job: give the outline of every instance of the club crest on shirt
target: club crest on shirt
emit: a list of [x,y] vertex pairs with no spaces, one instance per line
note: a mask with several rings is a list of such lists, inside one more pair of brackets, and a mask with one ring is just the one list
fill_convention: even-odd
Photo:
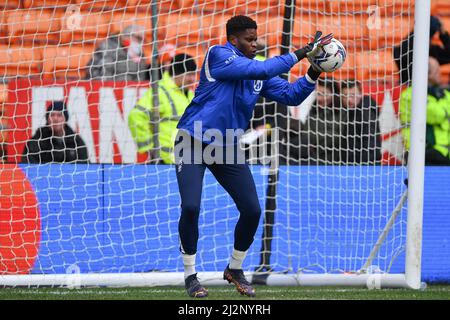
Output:
[[254,89],[253,94],[259,94],[263,86],[263,81],[261,80],[255,80],[254,83]]

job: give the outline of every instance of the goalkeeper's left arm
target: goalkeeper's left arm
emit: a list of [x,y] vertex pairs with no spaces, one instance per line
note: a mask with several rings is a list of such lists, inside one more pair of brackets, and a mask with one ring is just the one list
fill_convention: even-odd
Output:
[[321,73],[315,65],[312,59],[319,51],[319,49],[325,45],[330,43],[333,37],[331,33],[321,38],[322,32],[317,31],[313,41],[304,47],[293,52],[299,61],[306,57],[307,57],[311,65],[306,75],[295,82],[291,83],[279,77],[270,78],[265,84],[261,92],[261,95],[269,99],[288,105],[297,106],[303,102],[315,88],[315,82],[319,77]]

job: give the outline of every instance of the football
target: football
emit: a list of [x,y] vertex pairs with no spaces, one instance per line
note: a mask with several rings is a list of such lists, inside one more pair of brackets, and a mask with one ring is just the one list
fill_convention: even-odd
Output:
[[323,72],[333,72],[340,68],[343,64],[346,58],[346,52],[345,48],[340,41],[336,40],[337,39],[332,39],[330,43],[326,45],[324,45],[317,55],[316,55],[311,59],[314,64]]

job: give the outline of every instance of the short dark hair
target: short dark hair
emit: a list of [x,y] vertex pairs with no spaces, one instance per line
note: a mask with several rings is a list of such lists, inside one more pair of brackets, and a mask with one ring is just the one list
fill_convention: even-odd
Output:
[[247,29],[257,29],[257,25],[255,21],[249,17],[247,16],[242,15],[238,15],[229,19],[226,24],[226,30],[227,38],[228,38],[232,35],[237,35]]
[[352,79],[345,79],[347,80],[342,80],[340,84],[340,88],[341,90],[346,89],[350,89],[356,87],[360,90],[361,88],[361,86],[358,80]]
[[169,73],[171,76],[176,75],[182,74],[188,72],[196,71],[197,70],[197,66],[195,61],[193,57],[190,55],[183,53],[179,54],[178,54],[172,59],[171,66],[169,69]]
[[69,118],[69,114],[68,111],[67,106],[64,101],[52,101],[48,106],[46,112],[46,119],[48,123],[48,119],[51,112],[55,111],[63,113],[66,122],[67,122]]

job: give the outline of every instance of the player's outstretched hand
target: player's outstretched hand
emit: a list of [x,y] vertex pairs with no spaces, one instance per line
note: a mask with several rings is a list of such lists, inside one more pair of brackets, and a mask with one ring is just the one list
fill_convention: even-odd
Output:
[[323,46],[329,44],[333,38],[333,34],[331,33],[323,37],[321,37],[322,33],[321,31],[317,31],[313,42],[308,45],[312,46],[312,47],[310,51],[306,53],[306,54],[308,58],[313,57],[316,55]]
[[297,55],[298,61],[299,61],[306,57],[313,57],[319,52],[320,48],[324,46],[325,45],[330,43],[333,37],[333,34],[331,33],[323,37],[321,37],[322,33],[321,31],[317,31],[314,38],[313,42],[309,43],[304,47],[293,52]]

